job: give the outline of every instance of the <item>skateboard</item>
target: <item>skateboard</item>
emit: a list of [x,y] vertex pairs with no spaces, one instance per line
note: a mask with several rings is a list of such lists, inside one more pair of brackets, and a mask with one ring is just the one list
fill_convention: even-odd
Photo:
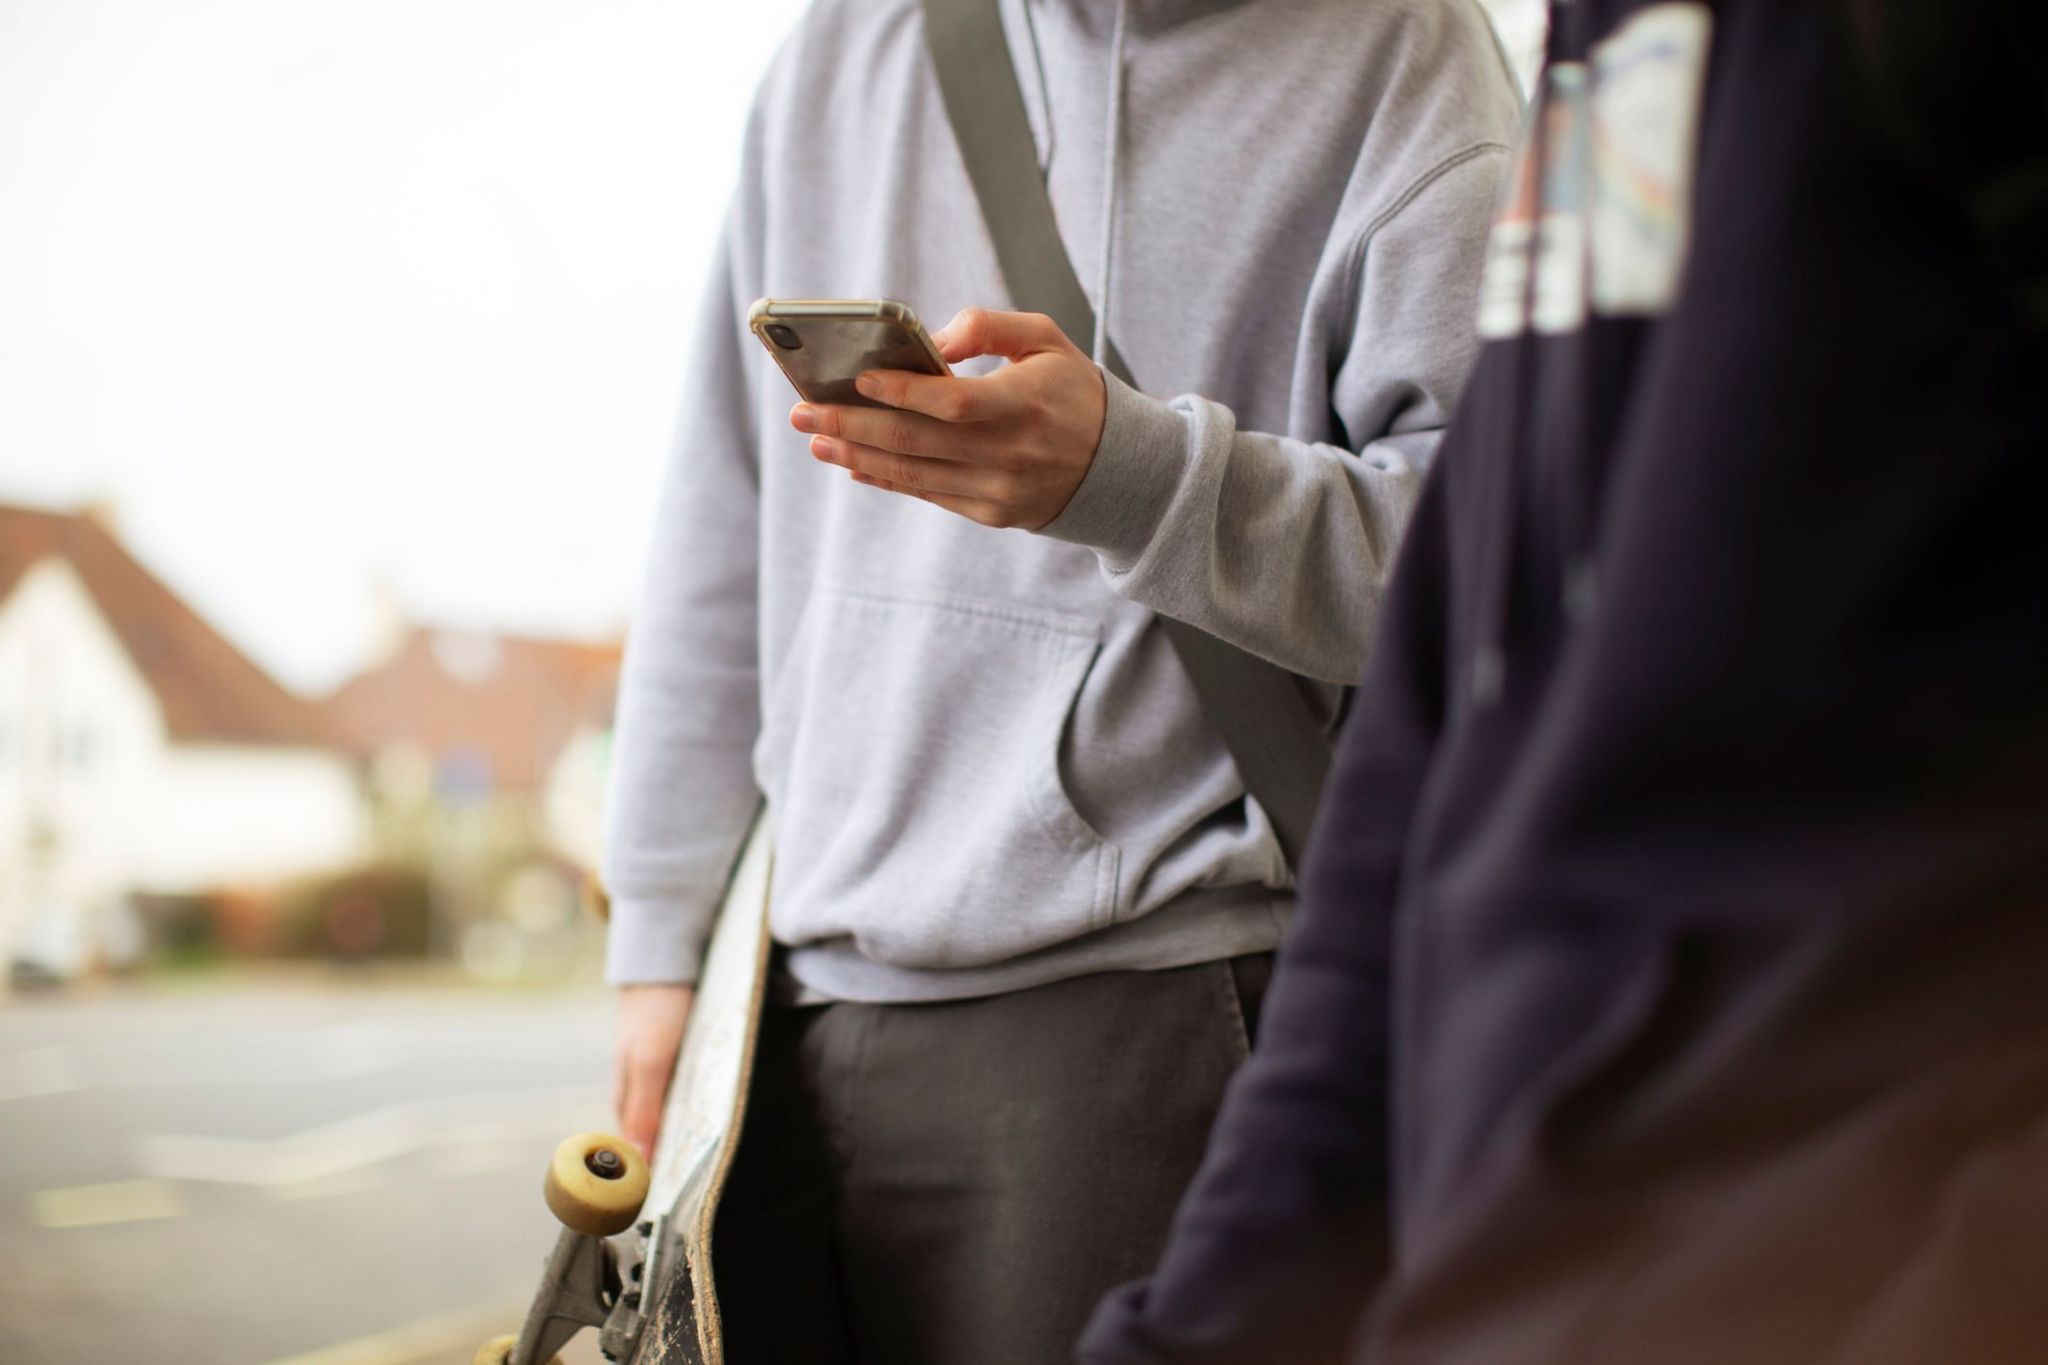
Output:
[[740,1132],[765,991],[769,948],[767,909],[772,867],[771,837],[766,813],[759,815],[733,871],[710,943],[664,1109],[663,1123],[651,1169],[630,1142],[598,1132],[575,1135],[557,1147],[543,1181],[544,1198],[563,1227],[519,1334],[489,1340],[475,1353],[475,1365],[560,1365],[555,1353],[585,1327],[598,1330],[600,1352],[619,1365],[725,1365],[718,1304],[710,1261],[714,1218]]

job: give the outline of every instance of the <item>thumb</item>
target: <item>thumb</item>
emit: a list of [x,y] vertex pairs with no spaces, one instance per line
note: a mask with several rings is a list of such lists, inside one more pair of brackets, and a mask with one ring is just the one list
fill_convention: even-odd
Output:
[[1015,361],[1050,349],[1078,354],[1078,350],[1051,318],[1042,314],[968,308],[962,310],[932,338],[948,365],[981,355],[999,355]]

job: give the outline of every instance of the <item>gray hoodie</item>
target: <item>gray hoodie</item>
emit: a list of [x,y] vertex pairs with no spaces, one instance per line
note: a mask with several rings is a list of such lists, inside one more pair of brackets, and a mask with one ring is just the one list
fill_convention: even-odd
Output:
[[1520,113],[1514,82],[1476,0],[1031,0],[1005,14],[1061,230],[1144,394],[1112,381],[1101,447],[1073,502],[1044,532],[992,531],[919,501],[860,486],[812,460],[786,418],[795,397],[743,323],[757,295],[904,299],[935,325],[965,305],[1010,306],[926,57],[918,0],[817,0],[772,65],[754,106],[738,189],[696,344],[679,448],[659,506],[653,556],[621,683],[606,879],[614,902],[609,974],[617,983],[691,979],[733,857],[764,794],[777,834],[773,932],[801,985],[826,998],[902,1001],[985,995],[1097,970],[1162,968],[1274,947],[1292,903],[1291,879],[1272,832],[1201,709],[1154,612],[1178,616],[1313,679],[1329,716],[1362,663],[1398,535],[1468,367],[1485,234]]

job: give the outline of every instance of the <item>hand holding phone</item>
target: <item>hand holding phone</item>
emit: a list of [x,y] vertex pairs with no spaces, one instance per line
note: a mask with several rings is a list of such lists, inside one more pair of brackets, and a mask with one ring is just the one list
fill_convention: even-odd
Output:
[[891,370],[941,376],[951,373],[911,307],[893,300],[788,300],[764,298],[753,303],[747,323],[804,400],[816,404],[868,407],[887,406],[858,393],[854,381],[866,370]]
[[[970,308],[961,312],[930,343],[942,347],[928,364],[863,362],[830,370],[866,378],[866,391],[848,399],[818,401],[792,373],[806,400],[790,413],[794,429],[809,435],[812,458],[845,468],[856,482],[918,498],[988,526],[1042,529],[1066,507],[1091,466],[1103,434],[1109,397],[1104,373],[1045,316]],[[944,375],[942,360],[962,361],[981,356],[999,356],[1010,363],[977,378]]]

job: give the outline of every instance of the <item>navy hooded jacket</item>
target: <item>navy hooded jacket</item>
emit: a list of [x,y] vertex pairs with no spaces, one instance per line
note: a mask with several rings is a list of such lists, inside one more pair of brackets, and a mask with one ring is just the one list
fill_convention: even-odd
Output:
[[[1325,804],[1253,1058],[1234,1086],[1158,1273],[1105,1303],[1082,1346],[1087,1363],[1366,1360],[1378,1365],[2005,1362],[2048,1360],[2048,365],[2009,258],[2048,254],[2048,231],[1990,242],[1975,194],[2009,168],[1997,148],[1972,137],[1972,89],[1997,93],[2031,136],[2045,126],[2042,50],[1979,44],[1966,80],[1914,84],[1919,39],[1841,20],[1882,6],[1800,0],[1582,0],[1554,7],[1551,62],[1532,136],[1496,228],[1478,366],[1412,526]],[[2039,4],[1915,8],[1951,38],[2039,30]]]

